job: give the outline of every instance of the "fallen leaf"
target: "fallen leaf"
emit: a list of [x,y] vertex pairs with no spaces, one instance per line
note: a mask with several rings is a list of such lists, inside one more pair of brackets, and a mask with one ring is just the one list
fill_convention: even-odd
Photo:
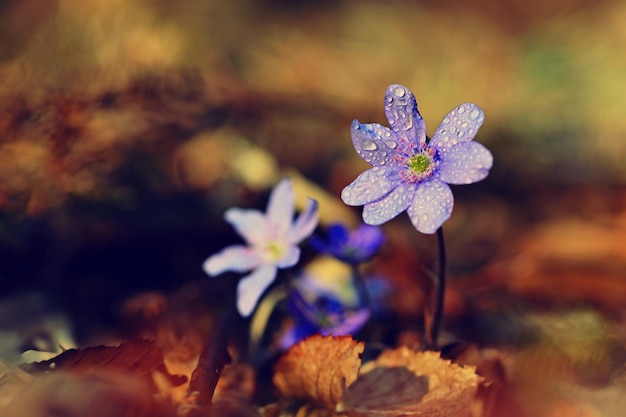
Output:
[[380,366],[360,376],[346,391],[340,408],[349,413],[362,413],[368,416],[385,416],[394,417],[406,413],[410,415],[412,411],[428,391],[429,378],[425,376],[418,376],[404,367],[386,367]]
[[386,350],[375,360],[365,365],[361,370],[361,375],[344,393],[342,401],[336,408],[350,416],[384,417],[417,416],[440,417],[458,416],[469,407],[472,402],[481,379],[475,372],[475,367],[462,367],[447,360],[441,359],[439,353],[413,351],[405,346],[394,350]]
[[286,354],[281,357],[276,365],[273,383],[284,397],[307,399],[318,405],[331,409],[338,403],[346,387],[356,380],[361,362],[360,355],[364,349],[364,343],[354,341],[350,336],[335,337],[329,336],[313,335],[294,346]]
[[164,363],[163,355],[153,341],[139,339],[134,341],[123,343],[118,346],[99,346],[82,349],[70,349],[50,360],[22,365],[21,368],[27,372],[32,373],[46,372],[52,370],[63,370],[82,374],[94,371],[105,371],[141,377],[153,384],[152,373],[157,372],[165,376],[172,386],[182,385],[188,379],[184,376],[170,375]]

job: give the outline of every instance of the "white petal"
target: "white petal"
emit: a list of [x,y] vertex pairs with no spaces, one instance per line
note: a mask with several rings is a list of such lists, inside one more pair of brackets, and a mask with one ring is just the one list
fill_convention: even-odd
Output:
[[264,243],[267,239],[267,222],[264,215],[259,210],[249,209],[231,208],[226,211],[224,216],[226,221],[230,223],[241,236],[249,243],[253,245],[259,245]]
[[295,202],[295,197],[291,181],[287,178],[282,180],[275,186],[270,195],[266,212],[266,216],[273,226],[277,228],[276,232],[280,235],[286,233],[293,219]]
[[245,272],[254,268],[259,264],[259,260],[254,250],[245,246],[239,245],[228,247],[206,259],[203,265],[203,269],[209,276],[216,276],[226,271],[241,272]]
[[295,246],[289,246],[286,253],[277,263],[277,267],[282,268],[286,268],[294,266],[299,260],[301,251],[299,247]]
[[350,184],[344,188],[341,194],[341,198],[347,205],[356,206],[363,205],[380,199],[389,193],[399,184],[401,180],[396,170],[389,167],[374,167],[362,173]]
[[249,275],[241,279],[237,288],[237,308],[240,314],[245,317],[249,316],[256,306],[262,294],[274,280],[276,276],[277,270],[274,265],[262,265]]
[[291,228],[288,238],[289,242],[296,244],[300,242],[312,234],[314,230],[317,226],[319,221],[318,210],[318,204],[316,200],[308,199],[306,208],[299,216]]
[[449,149],[447,153],[443,156],[442,165],[439,171],[439,179],[447,183],[454,184],[470,184],[482,180],[488,175],[489,171],[493,164],[493,157],[490,151],[481,144],[476,142],[464,142],[456,145]]
[[379,200],[365,205],[363,212],[363,219],[366,224],[373,225],[380,225],[392,219],[407,209],[414,197],[416,186],[412,185],[408,186],[404,184],[399,184],[391,193]]
[[433,180],[428,182],[420,183],[416,191],[414,199],[407,211],[413,225],[419,232],[429,234],[435,233],[438,228],[450,217],[453,207],[453,195],[448,185],[438,180]]
[[460,105],[446,116],[434,134],[430,145],[435,147],[444,154],[452,147],[456,144],[469,141],[473,139],[484,121],[484,113],[478,106],[472,103],[465,103]]

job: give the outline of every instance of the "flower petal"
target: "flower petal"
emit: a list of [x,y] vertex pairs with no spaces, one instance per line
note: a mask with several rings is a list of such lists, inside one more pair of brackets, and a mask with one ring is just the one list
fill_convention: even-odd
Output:
[[230,208],[225,212],[224,217],[226,221],[230,223],[237,232],[239,234],[249,243],[253,245],[257,245],[261,244],[267,240],[267,222],[264,215],[259,210],[250,209]]
[[373,166],[383,166],[391,161],[390,156],[398,146],[398,139],[394,133],[388,128],[376,123],[370,124],[361,124],[355,119],[351,126],[351,135],[353,143],[358,155],[366,162]]
[[398,172],[388,167],[375,167],[362,173],[350,184],[343,189],[341,196],[342,200],[348,205],[355,206],[363,205],[380,199],[393,190],[399,184],[401,180]]
[[465,103],[460,105],[446,116],[434,134],[432,139],[431,144],[444,154],[452,147],[456,144],[472,140],[484,121],[484,112],[476,105],[472,103]]
[[257,305],[258,301],[263,293],[274,280],[276,276],[277,270],[274,265],[262,265],[249,275],[241,279],[237,288],[237,308],[240,314],[245,317],[249,316]]
[[203,269],[209,276],[216,276],[226,271],[241,272],[246,272],[256,267],[260,262],[254,250],[248,247],[241,245],[228,247],[206,259],[203,265]]
[[267,219],[270,221],[273,226],[277,228],[276,233],[281,234],[286,233],[290,226],[294,215],[295,200],[295,196],[290,179],[286,178],[282,180],[275,186],[270,195],[266,212]]
[[311,235],[314,230],[317,226],[319,221],[318,212],[318,205],[317,201],[309,198],[305,209],[299,216],[289,231],[288,238],[289,242],[295,244],[299,243],[306,238]]
[[392,219],[402,212],[406,210],[412,201],[415,193],[416,185],[411,185],[399,184],[391,193],[379,200],[365,205],[363,212],[363,219],[366,224],[373,225],[380,225]]
[[493,164],[493,157],[490,151],[481,144],[476,142],[464,142],[451,147],[443,158],[442,164],[439,173],[439,179],[447,183],[454,184],[470,184],[482,180],[488,175],[489,171]]
[[296,265],[299,260],[301,251],[299,247],[295,246],[289,246],[286,253],[275,265],[280,268],[286,268]]
[[335,256],[346,262],[354,264],[366,261],[370,259],[377,253],[384,242],[385,236],[381,228],[371,225],[363,224],[350,234],[348,241]]
[[350,335],[355,333],[367,322],[371,315],[370,311],[364,308],[353,312],[345,313],[340,322],[327,329],[321,329],[320,332],[323,335],[332,335],[337,336]]
[[398,137],[405,138],[414,143],[418,144],[421,150],[426,144],[426,131],[425,122],[418,110],[418,106],[415,98],[413,94],[407,87],[397,84],[388,86],[385,97],[385,113],[389,122],[391,129],[396,133]]
[[419,185],[415,193],[414,200],[408,208],[408,214],[414,227],[421,233],[432,234],[450,217],[453,207],[453,195],[448,185],[438,180],[432,180]]

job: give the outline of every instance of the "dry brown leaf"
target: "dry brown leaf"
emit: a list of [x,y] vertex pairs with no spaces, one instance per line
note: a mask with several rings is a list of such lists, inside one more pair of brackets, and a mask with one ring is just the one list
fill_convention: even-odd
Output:
[[433,352],[415,352],[406,347],[384,351],[376,360],[367,364],[361,371],[361,375],[345,392],[341,403],[337,408],[351,416],[383,417],[418,416],[439,417],[458,416],[469,407],[475,395],[481,378],[475,372],[475,367],[462,367],[440,358],[439,353]]
[[22,365],[24,370],[31,373],[46,372],[52,370],[63,370],[83,374],[95,371],[104,371],[142,377],[152,384],[152,376],[155,371],[166,377],[170,385],[177,386],[186,382],[187,377],[179,375],[171,375],[165,366],[163,356],[160,350],[153,341],[139,339],[134,341],[127,342],[114,347],[106,346],[89,347],[84,349],[70,349],[49,360],[30,364]]
[[273,382],[283,396],[309,400],[328,409],[334,409],[341,398],[346,387],[356,380],[361,363],[360,355],[364,349],[364,343],[354,341],[350,336],[339,337],[314,335],[297,344],[281,357],[277,364]]

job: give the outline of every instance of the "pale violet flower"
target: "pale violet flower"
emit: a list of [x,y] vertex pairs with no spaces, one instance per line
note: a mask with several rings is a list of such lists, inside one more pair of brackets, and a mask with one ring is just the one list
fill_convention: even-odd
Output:
[[342,191],[341,198],[347,204],[353,206],[364,205],[363,216],[364,222],[371,225],[381,225],[406,210],[414,227],[422,233],[434,233],[450,217],[453,207],[453,196],[448,184],[469,184],[486,178],[493,163],[493,156],[484,146],[472,140],[484,121],[484,112],[473,103],[461,104],[449,113],[435,132],[431,140],[427,139],[425,122],[418,111],[417,103],[411,91],[402,85],[395,84],[388,87],[385,97],[385,112],[390,128],[377,124],[362,124],[355,120],[351,125],[352,140],[358,155],[373,167],[361,174]]
[[295,198],[290,179],[284,179],[275,186],[270,196],[266,213],[251,209],[230,208],[225,213],[224,217],[246,241],[247,245],[237,245],[228,247],[207,259],[203,265],[204,272],[213,277],[227,271],[240,272],[253,271],[239,281],[237,292],[237,308],[242,316],[250,316],[262,294],[275,279],[278,268],[287,268],[295,265],[300,259],[300,250],[297,245],[310,235],[318,224],[317,202],[310,198],[305,209],[294,222]]

